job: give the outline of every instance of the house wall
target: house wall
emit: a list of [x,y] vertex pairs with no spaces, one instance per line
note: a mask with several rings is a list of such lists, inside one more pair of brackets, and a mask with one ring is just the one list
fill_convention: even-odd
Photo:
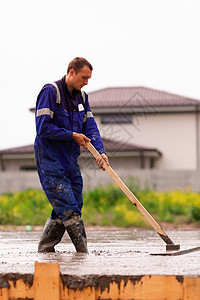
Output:
[[[161,151],[163,157],[155,159],[155,168],[162,170],[193,170],[200,169],[200,113],[198,113],[198,118],[194,111],[194,113],[168,113],[142,114],[137,114],[133,115],[133,124],[101,124],[101,119],[99,115],[95,117],[101,133],[102,137],[115,140],[122,141],[125,143],[131,143],[142,146],[155,148]],[[25,154],[21,155],[17,155],[1,156],[1,161],[5,171],[19,171],[22,166],[35,166],[34,154]],[[121,157],[116,153],[110,158],[110,162],[114,170],[124,170],[132,174],[135,169],[140,169],[140,161],[139,157],[127,157],[129,156]],[[80,160],[81,167],[84,168],[94,169],[94,158],[86,161],[83,156]],[[145,169],[149,169],[150,165],[150,158],[145,157]]]
[[18,158],[14,159],[5,159],[3,160],[3,164],[4,170],[9,172],[10,171],[20,171],[21,167],[33,167],[35,166],[35,162],[34,158],[30,158],[26,159],[22,158]]
[[[123,157],[111,157],[109,158],[109,162],[113,169],[118,170],[124,169],[129,172],[131,173],[134,169],[140,169],[140,162],[138,157],[125,157],[121,156]],[[84,158],[86,157],[80,157],[78,161],[79,161],[79,163],[81,170],[94,170],[97,168],[95,159],[93,157],[89,158],[91,157]],[[149,159],[146,159],[146,167],[149,167]]]
[[196,117],[195,113],[157,113],[153,114],[139,114],[133,115],[133,124],[101,124],[100,120],[100,116],[95,117],[102,137],[139,145],[156,148],[163,154],[162,158],[157,161],[156,167],[159,169],[173,170],[178,169],[182,170],[187,169],[196,170],[194,169],[200,168],[198,160],[199,154],[199,145],[197,148],[197,143],[199,144],[200,137],[197,128],[197,120],[200,129],[200,124]]
[[[136,156],[135,157],[131,156],[119,156],[121,157],[116,156],[114,156],[118,154],[112,153],[114,157],[110,157],[109,161],[113,168],[117,170],[124,169],[131,172],[135,169],[140,169],[141,167],[140,162],[140,158]],[[35,163],[34,156],[27,158],[19,158],[7,159],[5,157],[3,161],[4,171],[8,172],[13,171],[18,171],[22,170],[22,167],[35,167]],[[92,169],[92,170],[96,168],[96,164],[95,160],[92,155],[86,157],[83,155],[81,155],[78,160],[80,165],[81,169]],[[145,170],[150,168],[150,158],[148,157],[144,157],[144,166]]]

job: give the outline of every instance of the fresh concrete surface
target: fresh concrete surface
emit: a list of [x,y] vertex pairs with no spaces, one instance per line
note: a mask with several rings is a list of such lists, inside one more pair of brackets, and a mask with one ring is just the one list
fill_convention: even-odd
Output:
[[[113,229],[99,230],[95,229],[91,230],[87,230],[89,254],[82,254],[76,253],[74,248],[66,233],[61,243],[56,246],[56,253],[37,253],[37,244],[42,231],[0,231],[0,274],[12,273],[29,274],[34,274],[34,269],[35,261],[42,262],[56,262],[60,264],[61,274],[75,275],[79,276],[90,275],[181,275],[200,276],[200,251],[190,253],[178,256],[151,256],[150,253],[154,253],[165,252],[166,246],[154,230],[128,229],[130,230],[123,229],[117,230]],[[200,230],[186,230],[165,230],[168,235],[175,244],[180,244],[182,250],[200,246]]]

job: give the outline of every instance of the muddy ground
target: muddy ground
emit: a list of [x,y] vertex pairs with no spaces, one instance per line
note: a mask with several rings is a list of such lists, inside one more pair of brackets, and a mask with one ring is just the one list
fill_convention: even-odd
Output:
[[[160,253],[165,252],[166,247],[164,243],[154,230],[141,230],[137,229],[127,230],[116,230],[112,229],[100,230],[87,230],[89,254],[77,254],[66,232],[61,243],[56,246],[56,253],[46,254],[37,253],[37,244],[42,231],[0,231],[0,274],[10,273],[33,274],[35,261],[42,262],[56,262],[60,264],[61,274],[76,275],[80,276],[89,275],[151,275],[155,274],[174,275],[200,275],[200,251],[190,253],[178,256],[151,256],[150,253]],[[167,233],[175,244],[180,244],[182,250],[200,246],[200,230],[197,229],[193,230],[168,230]]]

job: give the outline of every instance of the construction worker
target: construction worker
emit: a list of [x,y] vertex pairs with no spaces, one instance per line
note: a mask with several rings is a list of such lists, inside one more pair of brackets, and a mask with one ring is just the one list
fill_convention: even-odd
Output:
[[[81,212],[83,205],[83,198],[82,193],[83,183],[81,174],[77,159],[80,154],[80,146],[86,149],[86,142],[90,141],[99,152],[108,165],[109,164],[98,129],[89,105],[88,99],[88,95],[80,90],[89,83],[88,82],[92,75],[92,66],[85,58],[77,57],[69,63],[67,70],[67,74],[60,80],[44,86],[38,95],[36,107],[36,137],[34,147],[36,164],[41,184],[44,191],[48,199],[52,206],[51,218],[47,219],[38,247],[38,252],[55,252],[54,246],[60,242],[66,229],[75,247],[77,252],[88,252],[86,235],[83,220],[81,220]],[[103,159],[97,159],[97,164],[100,169],[103,168]]]

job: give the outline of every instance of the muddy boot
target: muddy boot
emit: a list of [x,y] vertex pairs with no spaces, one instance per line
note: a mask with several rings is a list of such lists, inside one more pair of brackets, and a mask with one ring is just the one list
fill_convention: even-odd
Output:
[[54,246],[60,242],[64,234],[65,230],[65,228],[61,220],[59,219],[53,220],[49,218],[48,218],[44,227],[43,231],[38,247],[38,252],[55,252]]
[[71,240],[75,247],[77,252],[79,252],[88,253],[87,244],[87,239],[85,230],[83,221],[82,220],[66,227],[66,229],[69,235]]

